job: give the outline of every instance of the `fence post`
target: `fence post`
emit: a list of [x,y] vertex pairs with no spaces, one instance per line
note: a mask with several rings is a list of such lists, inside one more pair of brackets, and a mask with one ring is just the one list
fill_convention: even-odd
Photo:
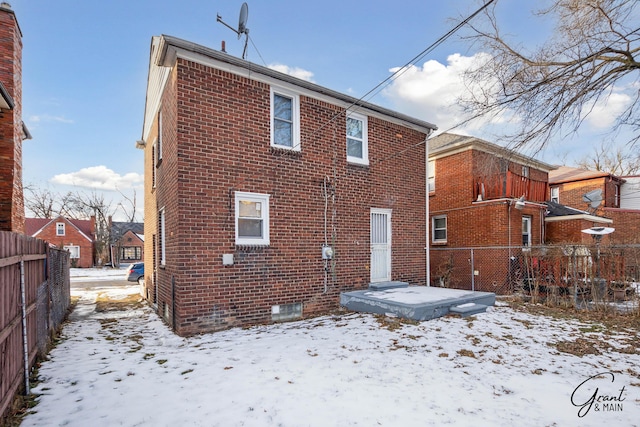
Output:
[[474,249],[472,248],[470,249],[471,263],[471,277],[472,291],[475,291],[475,275],[474,256]]
[[24,260],[20,260],[20,280],[21,294],[22,316],[23,347],[24,359],[25,395],[30,395],[29,372],[29,353],[27,329],[27,308],[24,266]]

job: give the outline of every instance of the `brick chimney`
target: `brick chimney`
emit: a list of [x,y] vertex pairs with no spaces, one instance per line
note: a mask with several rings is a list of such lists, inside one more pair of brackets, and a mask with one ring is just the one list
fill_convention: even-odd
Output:
[[23,233],[25,218],[22,177],[22,141],[30,136],[22,121],[22,34],[15,15],[9,3],[3,2],[0,5],[0,230]]

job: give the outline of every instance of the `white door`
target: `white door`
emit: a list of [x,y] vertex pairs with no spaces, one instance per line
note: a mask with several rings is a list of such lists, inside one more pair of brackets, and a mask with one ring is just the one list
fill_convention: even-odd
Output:
[[379,209],[371,208],[370,228],[371,242],[371,282],[391,281],[391,210],[385,209]]

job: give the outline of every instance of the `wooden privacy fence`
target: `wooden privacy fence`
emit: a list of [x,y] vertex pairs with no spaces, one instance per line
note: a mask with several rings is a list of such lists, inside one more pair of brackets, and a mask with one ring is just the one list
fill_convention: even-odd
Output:
[[64,319],[70,304],[69,252],[51,248],[44,241],[16,233],[0,232],[0,418],[5,416],[17,392],[24,386],[25,392],[29,393],[29,373],[39,353],[44,356],[53,334]]

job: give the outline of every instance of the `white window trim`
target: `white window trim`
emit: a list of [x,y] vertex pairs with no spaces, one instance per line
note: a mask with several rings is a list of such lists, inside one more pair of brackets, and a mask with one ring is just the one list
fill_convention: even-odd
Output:
[[[431,225],[432,235],[432,243],[446,243],[448,238],[448,224],[447,215],[440,215],[432,217]],[[444,219],[445,221],[445,228],[444,226],[445,234],[445,238],[443,239],[436,239],[436,230],[435,223],[437,219]]]
[[156,140],[158,161],[162,159],[163,149],[163,143],[162,132],[163,128],[162,123],[162,112],[161,108],[158,112],[158,134]]
[[157,166],[158,162],[157,155],[157,137],[156,139],[152,145],[152,158],[153,156],[152,165],[152,188],[156,188],[157,174]]
[[164,206],[158,213],[159,219],[160,225],[159,223],[160,244],[161,248],[160,253],[160,265],[165,267],[166,263],[166,214]]
[[436,167],[436,163],[435,160],[429,160],[428,163],[428,172],[427,170],[428,175],[427,179],[428,189],[429,192],[435,192],[436,187],[435,186]]
[[[556,203],[560,203],[559,198],[559,187],[557,186],[555,186],[550,188],[550,199],[551,201]],[[555,192],[555,196],[554,195]]]
[[[356,164],[365,165],[369,165],[368,154],[368,117],[361,114],[355,113],[347,113],[346,117],[349,118],[361,121],[362,123],[362,154],[362,158],[355,157],[347,155],[347,162]],[[345,142],[349,143],[346,140],[350,136],[346,135]]]
[[[526,220],[527,225],[527,229],[526,234],[528,237],[528,241],[526,245],[523,242],[523,247],[530,247],[532,244],[532,223],[533,219],[531,216],[525,215],[523,217],[522,215],[522,220],[523,224],[524,224]],[[522,233],[523,237],[525,235],[524,230]]]
[[[62,247],[70,253],[70,258],[73,259],[80,259],[80,246],[74,245],[64,245],[66,246]],[[78,253],[77,254],[77,256],[74,256],[74,252]]]
[[[299,94],[293,92],[285,89],[271,87],[270,92],[270,143],[272,147],[295,151],[301,151],[300,130],[300,103]],[[293,99],[292,100],[292,147],[275,144],[274,131],[274,95],[276,94]]]
[[[64,222],[57,222],[56,225],[56,236],[65,236],[66,234],[66,226]],[[59,231],[61,230],[62,232]]]
[[[270,246],[270,224],[269,203],[270,195],[268,194],[244,192],[235,192],[235,244],[242,246]],[[241,200],[245,200],[254,202],[258,202],[262,204],[261,213],[262,211],[263,231],[263,238],[249,238],[239,236],[239,204]]]

